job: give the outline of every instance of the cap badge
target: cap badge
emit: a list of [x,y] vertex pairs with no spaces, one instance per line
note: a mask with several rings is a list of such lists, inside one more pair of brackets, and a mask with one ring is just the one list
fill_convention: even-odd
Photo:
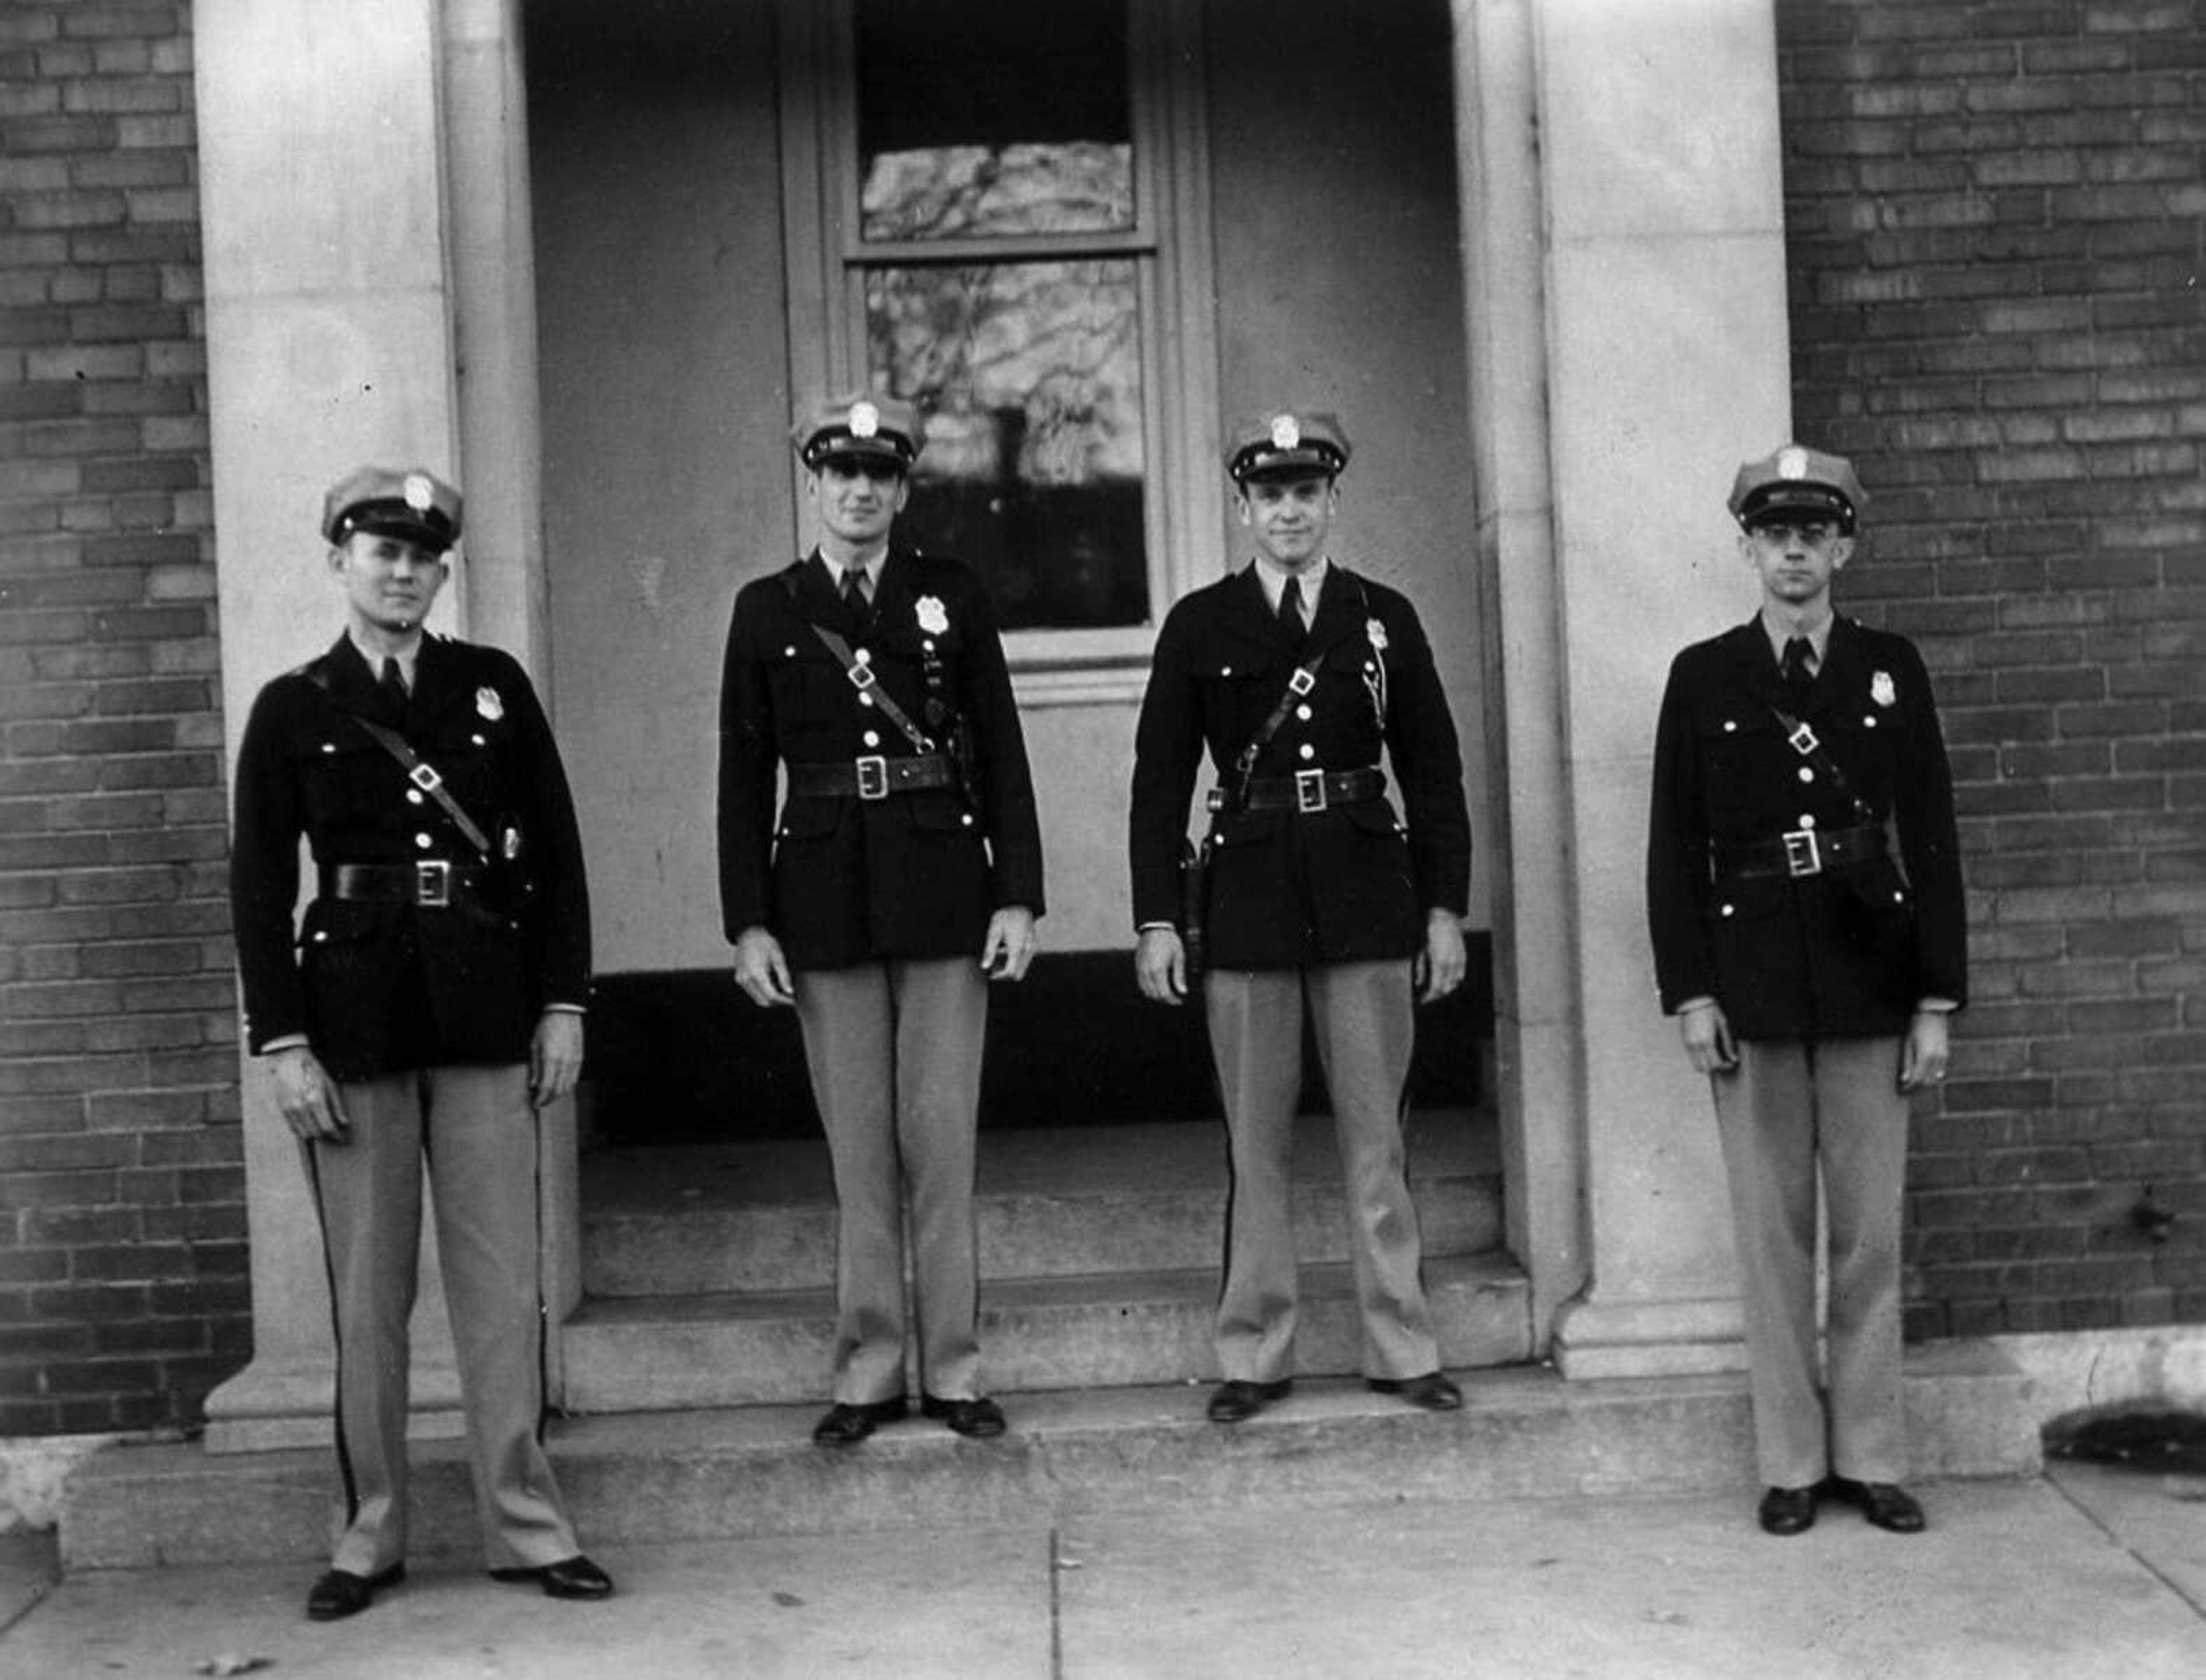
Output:
[[1387,634],[1383,623],[1375,617],[1368,619],[1364,628],[1368,641],[1374,652],[1383,653],[1388,646]]
[[852,404],[848,414],[848,429],[852,437],[859,438],[872,438],[879,433],[880,420],[879,412],[873,402],[861,401]]
[[1270,426],[1270,440],[1274,447],[1280,450],[1292,450],[1299,447],[1303,438],[1299,426],[1293,414],[1281,414],[1273,420]]
[[434,504],[434,488],[427,474],[415,472],[406,476],[402,487],[403,498],[407,505],[416,513],[426,514]]
[[1889,708],[1897,703],[1896,686],[1891,674],[1880,669],[1873,674],[1870,685],[1871,698],[1878,706]]
[[478,688],[475,697],[475,708],[479,715],[486,720],[495,722],[502,718],[504,714],[504,708],[500,696],[494,688],[484,686]]
[[1776,470],[1780,478],[1789,480],[1804,480],[1808,474],[1807,450],[1797,446],[1788,446],[1779,452],[1776,462]]
[[939,635],[946,632],[949,623],[944,603],[933,595],[925,595],[918,598],[915,604],[915,617],[920,628],[929,635]]

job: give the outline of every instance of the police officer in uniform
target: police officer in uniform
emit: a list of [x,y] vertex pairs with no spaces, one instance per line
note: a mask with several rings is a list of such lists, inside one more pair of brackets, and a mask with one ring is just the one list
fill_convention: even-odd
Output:
[[[1672,665],[1657,727],[1648,853],[1648,899],[1660,994],[1695,1069],[1711,1075],[1741,1263],[1764,1529],[1791,1535],[1812,1525],[1821,1498],[1852,1504],[1879,1528],[1909,1534],[1924,1526],[1921,1505],[1899,1484],[1906,1463],[1901,1383],[1900,1244],[1910,1092],[1945,1077],[1950,1014],[1965,1001],[1965,926],[1951,782],[1937,713],[1922,658],[1906,639],[1834,614],[1830,588],[1851,557],[1864,493],[1844,457],[1790,444],[1739,468],[1728,503],[1742,528],[1738,550],[1760,581],[1761,610],[1745,623],[1684,651]],[[1828,1371],[1818,1377],[1815,1252],[1818,1176],[1828,1214]]]
[[[307,1613],[320,1621],[355,1614],[403,1572],[406,1516],[408,1321],[414,1298],[423,1165],[429,1172],[480,1516],[493,1577],[535,1583],[554,1598],[599,1599],[613,1584],[581,1551],[542,1446],[544,1313],[540,1272],[540,1109],[573,1089],[581,1060],[590,941],[584,866],[568,787],[547,722],[523,670],[505,653],[423,631],[462,526],[460,492],[429,473],[358,469],[329,491],[322,516],[329,570],[345,597],[345,629],[326,652],[260,690],[237,756],[231,894],[249,1046],[270,1068],[279,1107],[298,1138],[325,1240],[337,1349],[337,1433],[343,1494],[331,1567],[311,1588]],[[301,834],[315,861],[316,892],[294,941]]]
[[[1291,1390],[1298,1280],[1290,1218],[1290,1159],[1305,1010],[1314,1023],[1343,1157],[1367,1383],[1428,1410],[1459,1407],[1461,1393],[1445,1374],[1421,1275],[1421,1239],[1406,1179],[1400,1119],[1412,1046],[1414,1002],[1441,997],[1462,984],[1470,844],[1458,740],[1432,653],[1414,609],[1401,593],[1330,560],[1327,548],[1350,446],[1333,415],[1296,411],[1255,421],[1232,438],[1225,462],[1255,555],[1247,566],[1178,601],[1162,625],[1138,722],[1130,826],[1137,980],[1145,997],[1178,1005],[1191,989],[1178,872],[1192,791],[1205,746],[1218,772],[1201,929],[1208,953],[1200,982],[1225,1111],[1232,1180],[1216,1343],[1223,1380],[1207,1406],[1213,1421],[1239,1423]],[[1387,796],[1382,748],[1399,786],[1406,830]]]
[[[739,592],[727,643],[721,697],[718,829],[721,899],[738,985],[758,1005],[797,1010],[814,1095],[828,1141],[839,1208],[833,1403],[813,1432],[820,1446],[850,1447],[906,1413],[903,1188],[910,1189],[912,1276],[923,1413],[968,1438],[999,1436],[1005,1414],[980,1388],[974,1188],[978,1101],[988,982],[1024,976],[1044,904],[1039,827],[1021,727],[993,613],[977,576],[962,563],[891,540],[923,435],[915,408],[885,396],[850,395],[803,413],[792,429],[817,541],[806,557]],[[775,821],[777,768],[786,773],[787,796]]]

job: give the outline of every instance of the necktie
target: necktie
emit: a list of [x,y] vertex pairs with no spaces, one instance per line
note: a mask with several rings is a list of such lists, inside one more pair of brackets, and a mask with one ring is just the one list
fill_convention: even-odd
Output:
[[1810,664],[1813,655],[1813,643],[1806,637],[1792,637],[1786,641],[1782,658],[1782,675],[1797,706],[1804,697],[1812,684],[1813,677]]
[[1298,578],[1290,575],[1284,581],[1279,607],[1279,618],[1282,627],[1298,639],[1305,633],[1306,628],[1303,610],[1303,598]]
[[841,592],[844,602],[856,611],[863,612],[869,603],[867,570],[862,565],[852,565],[844,570]]
[[409,694],[398,662],[394,657],[386,657],[383,662],[379,682],[379,687],[386,700],[396,712],[402,715],[407,709]]

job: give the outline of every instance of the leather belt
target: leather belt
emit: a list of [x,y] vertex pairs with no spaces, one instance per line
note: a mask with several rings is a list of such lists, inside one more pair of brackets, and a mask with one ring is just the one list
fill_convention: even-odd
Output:
[[884,799],[893,794],[933,789],[952,789],[958,785],[957,771],[949,758],[940,754],[898,756],[870,755],[847,761],[790,765],[789,768],[789,791],[791,797],[855,796],[868,801]]
[[444,860],[421,860],[412,863],[393,864],[343,863],[323,867],[319,875],[321,896],[339,900],[408,903],[425,908],[446,908],[473,894],[481,881],[481,871]]
[[1803,878],[1855,867],[1886,855],[1886,832],[1881,825],[1862,825],[1846,828],[1828,830],[1803,829],[1786,832],[1773,841],[1727,851],[1720,858],[1718,873],[1725,879]]
[[1387,785],[1385,773],[1374,766],[1338,771],[1311,768],[1289,776],[1253,778],[1247,788],[1246,809],[1290,809],[1303,814],[1321,812],[1333,805],[1363,802],[1382,796]]

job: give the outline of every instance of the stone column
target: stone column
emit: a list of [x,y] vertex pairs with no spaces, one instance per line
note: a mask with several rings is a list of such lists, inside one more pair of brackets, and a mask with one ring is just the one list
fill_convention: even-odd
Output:
[[1756,599],[1722,504],[1735,463],[1781,440],[1789,425],[1789,367],[1774,15],[1765,0],[1455,0],[1459,134],[1482,585],[1488,595],[1490,754],[1503,807],[1496,829],[1500,1079],[1512,1244],[1533,1277],[1535,1311],[1565,1375],[1654,1374],[1743,1363],[1728,1214],[1710,1104],[1655,1003],[1643,907],[1643,845],[1654,720],[1668,661],[1678,647],[1745,617]]
[[[456,478],[469,496],[468,536],[435,628],[462,634],[477,617],[526,660],[540,652],[534,474],[534,401],[525,197],[512,19],[505,0],[198,0],[194,17],[224,698],[231,756],[261,683],[324,647],[343,623],[315,527],[325,488],[362,461],[424,465]],[[328,1440],[332,1361],[325,1265],[295,1143],[274,1107],[262,1070],[247,1057],[241,1071],[256,1355],[249,1367],[209,1397],[208,1446],[225,1450]],[[456,1427],[456,1389],[432,1240],[424,1240],[423,1311],[416,1318],[414,1398],[426,1430]],[[489,285],[455,283],[455,268],[515,261]],[[460,98],[462,143],[446,124],[448,72]],[[571,1161],[561,1177],[566,1203],[552,1230],[572,1231]],[[462,340],[476,360],[467,380],[460,376]],[[486,84],[504,103],[479,104]],[[571,1242],[557,1276],[572,1278]]]

